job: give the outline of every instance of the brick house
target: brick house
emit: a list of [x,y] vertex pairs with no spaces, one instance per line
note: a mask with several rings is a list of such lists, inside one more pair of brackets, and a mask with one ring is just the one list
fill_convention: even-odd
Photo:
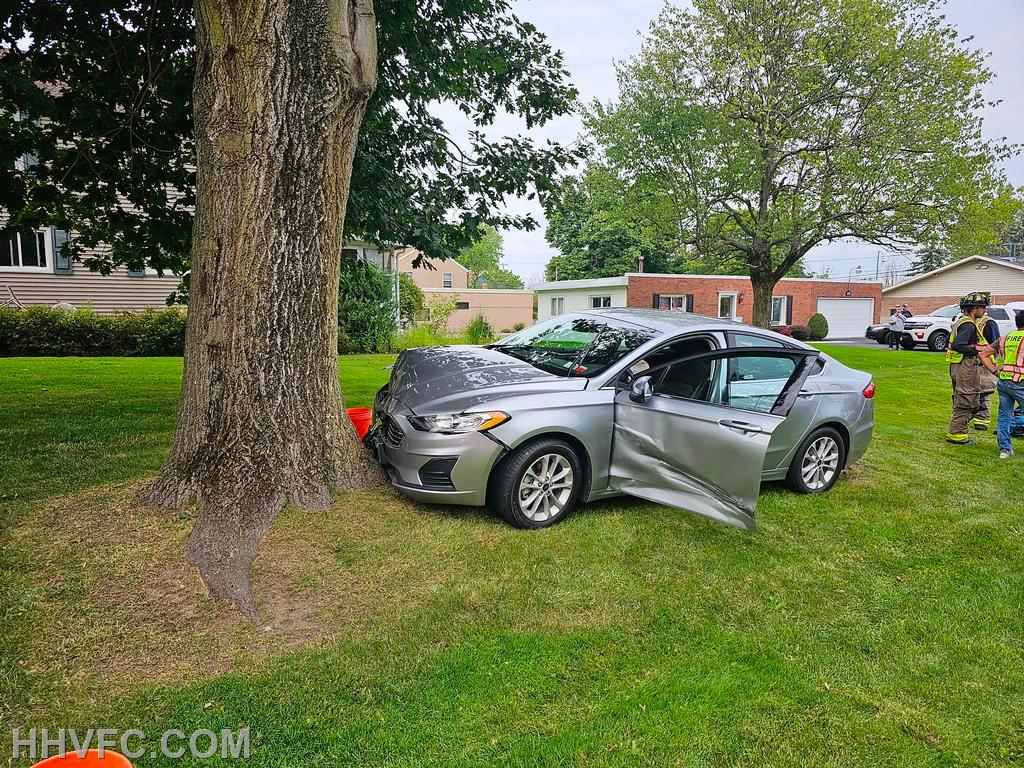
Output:
[[[650,274],[646,273],[631,273],[621,277],[551,282],[534,287],[538,297],[538,319],[542,320],[558,314],[588,308],[621,306],[692,312],[697,314],[751,322],[753,293],[750,278],[739,276]],[[819,311],[829,320],[829,338],[860,337],[868,325],[878,321],[882,304],[882,287],[880,282],[853,282],[846,280],[806,278],[787,278],[776,284],[772,305],[772,325],[806,325],[811,315]]]
[[1004,259],[975,256],[953,263],[886,288],[881,293],[885,302],[884,317],[889,315],[888,308],[906,303],[914,314],[924,315],[940,307],[957,303],[962,296],[972,291],[986,291],[991,293],[993,303],[1000,304],[1024,301],[1024,265],[1014,261]]

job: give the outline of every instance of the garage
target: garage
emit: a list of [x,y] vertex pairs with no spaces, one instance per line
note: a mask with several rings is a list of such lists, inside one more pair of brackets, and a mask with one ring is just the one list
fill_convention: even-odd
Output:
[[818,298],[817,311],[826,317],[828,322],[829,332],[827,338],[831,339],[842,338],[854,338],[863,336],[866,328],[873,323],[874,313],[874,298]]

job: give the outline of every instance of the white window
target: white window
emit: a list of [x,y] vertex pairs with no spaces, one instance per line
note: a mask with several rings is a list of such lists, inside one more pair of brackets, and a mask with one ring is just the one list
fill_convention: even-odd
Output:
[[452,272],[442,272],[442,287],[447,288],[452,288]]
[[38,230],[13,233],[0,238],[0,271],[23,271],[48,272],[52,271],[52,258],[50,252],[50,239],[48,230]]
[[780,297],[772,297],[771,316],[771,325],[785,325],[787,299],[784,296]]
[[564,297],[551,297],[551,316],[556,316],[564,313]]
[[719,308],[718,317],[721,319],[734,319],[736,316],[736,302],[737,294],[733,292],[727,293],[719,293]]
[[590,308],[606,308],[611,307],[611,296],[590,296]]
[[687,311],[688,303],[688,299],[687,295],[671,295],[663,294],[658,297],[658,308],[661,309],[683,311]]
[[413,278],[413,272],[411,271],[406,271],[404,274],[411,279]]

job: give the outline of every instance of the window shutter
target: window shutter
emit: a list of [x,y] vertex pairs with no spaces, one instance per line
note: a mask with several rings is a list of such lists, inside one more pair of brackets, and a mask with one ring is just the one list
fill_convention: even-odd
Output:
[[694,294],[686,294],[686,307],[685,311],[688,313],[692,313],[694,310]]
[[786,304],[785,323],[787,326],[792,325],[793,319],[792,313],[793,309],[793,295],[786,295],[785,300],[786,300]]
[[652,308],[656,309],[660,308],[660,294],[654,292],[653,297]]
[[50,232],[51,242],[51,248],[53,256],[54,266],[54,272],[57,274],[68,275],[72,274],[72,266],[70,254],[63,253],[63,246],[69,242],[69,234],[67,230],[53,228]]

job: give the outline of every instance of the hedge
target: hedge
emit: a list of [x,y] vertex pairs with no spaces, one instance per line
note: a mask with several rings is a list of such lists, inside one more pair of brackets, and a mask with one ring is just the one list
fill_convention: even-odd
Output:
[[0,306],[0,356],[181,356],[184,350],[185,314],[178,309],[172,308],[114,315],[99,315],[90,308],[81,308],[71,312],[59,309],[38,306],[21,309]]

